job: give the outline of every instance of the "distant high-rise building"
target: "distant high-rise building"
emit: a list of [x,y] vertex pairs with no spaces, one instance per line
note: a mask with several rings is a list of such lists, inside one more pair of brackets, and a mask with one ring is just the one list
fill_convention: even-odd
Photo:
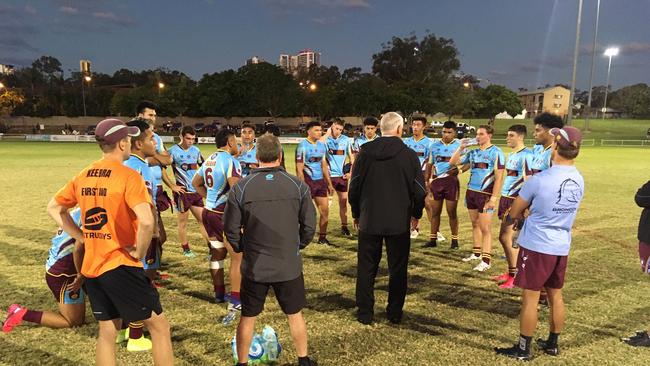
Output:
[[8,75],[13,74],[14,70],[14,66],[12,65],[4,64],[0,64],[0,74]]
[[252,58],[247,59],[246,64],[247,65],[257,64],[261,63],[266,62],[265,60],[257,56],[250,57]]
[[300,71],[307,71],[313,65],[320,66],[320,58],[321,54],[310,49],[306,49],[301,51],[296,55],[281,54],[279,61],[279,66],[289,73],[295,74]]

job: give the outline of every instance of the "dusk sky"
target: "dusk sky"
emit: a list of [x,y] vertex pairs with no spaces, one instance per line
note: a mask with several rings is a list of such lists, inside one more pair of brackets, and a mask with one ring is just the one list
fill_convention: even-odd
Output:
[[[79,59],[91,59],[93,71],[111,74],[119,68],[138,70],[165,67],[182,71],[197,80],[204,74],[242,66],[247,58],[257,55],[276,65],[280,53],[295,53],[308,47],[321,53],[322,65],[337,65],[341,70],[356,66],[371,72],[372,54],[381,50],[381,44],[396,36],[405,37],[412,31],[422,38],[427,30],[438,36],[453,39],[460,53],[461,71],[515,89],[519,87],[532,88],[549,83],[570,83],[578,0],[427,0],[382,1],[368,0],[188,0],[184,1],[158,0],[88,0],[82,1],[60,0],[41,1],[19,0],[1,0],[0,8],[0,64],[27,65],[41,55],[52,55],[61,60],[68,75],[68,69],[79,70]],[[622,50],[613,62],[611,83],[614,88],[641,82],[650,83],[650,0],[602,0],[597,59],[594,85],[605,84],[607,60],[601,53],[605,46],[616,45]],[[588,85],[595,16],[596,0],[585,0],[581,38],[581,53],[578,76],[578,88],[586,89]]]

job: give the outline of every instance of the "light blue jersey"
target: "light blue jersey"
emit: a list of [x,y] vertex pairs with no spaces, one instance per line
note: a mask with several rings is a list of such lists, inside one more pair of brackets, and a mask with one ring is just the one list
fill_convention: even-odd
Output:
[[484,149],[479,148],[471,150],[461,158],[461,164],[470,164],[471,173],[469,182],[468,189],[480,192],[491,194],[494,187],[496,170],[505,168],[505,157],[503,151],[494,144]]
[[[56,276],[64,275],[69,276],[73,276],[77,274],[72,256],[74,249],[74,239],[67,233],[60,228],[52,239],[48,257],[46,264],[46,269],[47,273]],[[79,206],[69,212],[73,220],[78,227],[81,227],[81,212]]]
[[313,180],[320,180],[324,178],[322,167],[322,163],[323,159],[326,159],[327,149],[326,145],[320,141],[312,142],[308,139],[303,139],[298,145],[296,152],[296,163],[304,163],[304,173],[308,175]]
[[[162,177],[162,167],[158,165],[153,165],[155,166],[151,166],[152,173],[154,178],[154,186],[160,186],[163,184]],[[164,145],[161,138],[158,134],[154,133],[153,137],[156,144],[156,151],[159,153],[163,153],[165,150]]]
[[416,138],[412,136],[402,140],[406,145],[415,152],[419,160],[421,167],[422,171],[425,171],[428,160],[431,150],[431,145],[433,141],[426,136],[424,136],[418,140],[414,139]]
[[193,145],[186,150],[184,150],[178,143],[168,150],[173,159],[172,169],[173,168],[176,184],[183,187],[186,192],[195,193],[196,191],[192,185],[192,179],[198,169],[204,160],[198,148]]
[[251,170],[258,167],[258,161],[256,155],[256,144],[254,141],[250,146],[238,145],[239,154],[237,158],[241,166],[241,176],[245,177],[250,174]]
[[231,188],[228,183],[228,178],[233,177],[241,177],[242,172],[240,162],[232,156],[229,152],[221,149],[209,156],[209,157],[198,170],[196,174],[202,177],[207,191],[205,207],[211,210],[215,210],[220,206],[225,205],[228,197],[228,193]]
[[429,159],[429,163],[434,167],[433,173],[435,176],[439,176],[448,172],[452,167],[452,166],[449,162],[454,153],[460,146],[460,141],[457,139],[455,139],[448,144],[445,143],[441,140],[437,140],[431,144]]
[[145,160],[136,155],[131,154],[129,159],[124,162],[124,165],[128,167],[137,171],[141,175],[145,182],[147,188],[152,197],[152,202],[156,202],[157,187],[155,183],[154,175],[151,168]]
[[519,197],[530,203],[530,213],[525,222],[518,239],[520,246],[533,251],[550,255],[565,256],[569,254],[571,242],[571,230],[580,204],[584,194],[584,179],[574,166],[556,165],[528,179],[519,193]]
[[352,149],[355,154],[359,153],[360,149],[362,145],[368,142],[373,141],[379,137],[377,133],[374,138],[370,139],[366,137],[366,135],[362,133],[361,135],[354,139]]
[[551,145],[547,148],[540,144],[533,146],[532,154],[529,155],[527,165],[533,175],[541,172],[549,168],[552,164],[552,150],[553,145]]
[[327,137],[327,158],[331,177],[344,177],[344,168],[347,157],[351,161],[353,140],[345,135],[341,134],[337,139],[331,136]]
[[506,168],[501,194],[502,196],[514,198],[518,195],[520,190],[524,183],[525,177],[531,175],[528,167],[527,166],[527,161],[532,152],[529,148],[525,147],[516,152],[511,152],[508,156],[505,167]]

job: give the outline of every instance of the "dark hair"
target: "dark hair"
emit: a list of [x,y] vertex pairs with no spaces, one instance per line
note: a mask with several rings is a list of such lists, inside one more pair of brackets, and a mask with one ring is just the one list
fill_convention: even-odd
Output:
[[308,131],[312,128],[316,126],[322,126],[320,122],[316,121],[310,121],[312,122],[308,122],[305,127],[305,130]]
[[273,123],[269,123],[265,125],[264,131],[265,133],[273,135],[277,137],[280,136],[281,132],[279,127]]
[[553,114],[546,112],[544,112],[534,118],[534,124],[538,124],[547,129],[558,128],[563,128],[564,124],[562,117],[558,115]]
[[444,122],[443,127],[443,129],[454,129],[454,131],[457,127],[457,124],[453,121],[451,120],[447,120],[449,121]]
[[493,135],[494,133],[494,128],[492,126],[488,125],[479,125],[478,129],[477,130],[482,128],[483,130],[484,128],[489,135]]
[[344,126],[345,124],[344,120],[340,118],[336,117],[331,120],[331,124],[337,124],[341,126]]
[[379,125],[379,120],[376,118],[372,116],[367,116],[369,117],[364,118],[363,123],[364,126],[370,125],[375,126],[375,127]]
[[244,128],[249,128],[255,131],[255,127],[253,125],[250,121],[246,120],[247,121],[243,121],[241,126],[241,130],[246,129]]
[[412,118],[412,124],[418,121],[422,122],[422,123],[425,127],[427,123],[427,121],[426,117],[422,116],[417,116]]
[[215,137],[215,141],[216,147],[220,148],[226,146],[231,136],[234,136],[234,134],[231,130],[226,128],[222,128],[216,133]]
[[180,136],[184,136],[187,134],[192,135],[196,135],[196,133],[195,129],[191,126],[183,126],[183,129],[182,127]]
[[557,143],[555,144],[557,153],[562,157],[566,159],[571,160],[575,159],[578,155],[580,150],[580,145],[575,146],[571,145],[565,145]]
[[147,100],[143,100],[137,105],[136,110],[136,114],[139,114],[144,112],[144,110],[148,108],[149,109],[157,110],[158,109],[156,104],[151,101]]
[[267,134],[257,139],[256,148],[256,156],[259,161],[263,163],[270,163],[275,161],[279,159],[282,152],[281,144],[277,136]]
[[527,129],[525,125],[520,124],[516,124],[509,127],[508,130],[516,133],[519,135],[526,136],[527,132]]
[[150,129],[150,126],[146,119],[136,118],[126,123],[127,126],[132,126],[136,127],[140,130],[140,134],[138,136],[134,137],[131,138],[132,142],[138,141],[142,141],[146,135],[146,130]]

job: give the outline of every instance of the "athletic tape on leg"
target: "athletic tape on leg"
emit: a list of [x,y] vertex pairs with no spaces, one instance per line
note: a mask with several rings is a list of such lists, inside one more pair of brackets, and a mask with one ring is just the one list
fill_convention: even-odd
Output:
[[214,249],[220,249],[225,247],[224,243],[220,241],[216,240],[212,241],[211,239],[210,244],[210,246]]
[[224,268],[224,260],[219,260],[215,261],[210,261],[210,269],[219,269]]

